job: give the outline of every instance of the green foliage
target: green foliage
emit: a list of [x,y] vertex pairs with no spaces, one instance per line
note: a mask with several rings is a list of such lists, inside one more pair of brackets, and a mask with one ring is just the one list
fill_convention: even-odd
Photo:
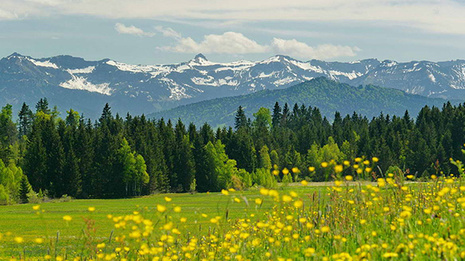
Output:
[[272,123],[271,115],[270,114],[270,110],[266,108],[262,107],[260,107],[258,111],[252,115],[256,118],[255,119],[253,123],[254,127],[258,129],[260,128],[264,128],[268,129],[271,127]]
[[254,184],[262,186],[266,188],[273,188],[277,186],[277,182],[276,179],[270,171],[266,169],[262,168],[257,168],[253,174],[252,172],[252,181]]
[[10,200],[9,201],[9,196],[6,189],[5,188],[1,183],[0,185],[0,205],[5,205],[9,204]]
[[263,169],[271,170],[272,166],[272,164],[270,156],[268,152],[269,150],[267,146],[265,145],[264,145],[259,152],[260,155],[259,168],[265,168]]
[[211,180],[217,181],[213,191],[218,191],[222,189],[228,188],[232,185],[231,181],[231,177],[238,174],[238,170],[236,166],[236,161],[228,158],[225,151],[225,145],[222,144],[220,140],[219,140],[214,144],[209,141],[205,147],[207,156],[207,158],[214,164],[210,165],[215,169],[211,173]]
[[[315,143],[311,147],[308,151],[306,159],[307,166],[312,166],[316,168],[316,172],[309,174],[311,174],[310,178],[316,181],[328,180],[330,171],[334,166],[335,162],[341,162],[346,159],[345,154],[340,150],[338,145],[335,142],[331,135],[328,139],[328,143],[322,147]],[[320,164],[323,162],[329,163],[329,167],[322,168]],[[348,146],[346,142],[346,147]]]
[[4,198],[6,203],[11,202],[9,201],[15,202],[19,200],[20,194],[19,194],[21,186],[21,182],[24,176],[21,168],[17,167],[13,160],[10,161],[8,165],[5,165],[1,159],[0,162],[0,185],[2,186],[3,190],[6,195]]

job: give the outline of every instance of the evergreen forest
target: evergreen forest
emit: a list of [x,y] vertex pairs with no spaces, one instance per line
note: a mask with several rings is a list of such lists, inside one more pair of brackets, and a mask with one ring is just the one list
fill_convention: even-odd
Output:
[[410,116],[407,110],[402,117],[382,114],[369,119],[359,114],[345,115],[335,112],[333,122],[322,116],[318,108],[302,104],[287,105],[276,102],[272,111],[262,107],[249,119],[241,106],[237,109],[234,127],[213,129],[208,123],[198,126],[180,121],[175,122],[130,115],[113,115],[110,106],[106,104],[99,119],[93,122],[72,109],[60,117],[56,109],[52,109],[44,97],[33,108],[25,103],[15,117],[11,105],[5,105],[0,112],[0,204],[27,202],[31,197],[44,196],[56,199],[65,195],[77,198],[123,198],[163,192],[197,192],[218,191],[228,188],[244,189],[251,186],[275,187],[277,182],[328,181],[333,179],[327,170],[344,161],[354,164],[353,160],[358,157],[365,159],[380,158],[378,165],[367,174],[349,173],[357,179],[373,180],[395,170],[420,178],[432,175],[445,175],[457,171],[455,162],[450,159],[463,160],[462,148],[465,141],[465,105],[444,104],[441,108],[424,106],[418,115]]

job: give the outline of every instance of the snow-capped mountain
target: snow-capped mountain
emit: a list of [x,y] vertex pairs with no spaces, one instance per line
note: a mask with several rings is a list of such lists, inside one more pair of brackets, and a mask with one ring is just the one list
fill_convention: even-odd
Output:
[[426,61],[402,63],[370,59],[346,63],[313,60],[304,62],[286,56],[278,55],[259,62],[241,61],[226,63],[212,62],[200,54],[190,61],[178,64],[164,65],[131,65],[108,59],[97,61],[87,61],[81,58],[68,56],[60,56],[38,59],[15,53],[0,60],[0,104],[10,103],[18,107],[23,101],[33,106],[41,97],[47,97],[51,104],[56,104],[62,111],[72,108],[93,117],[98,116],[105,102],[109,102],[118,112],[124,113],[128,111],[135,114],[146,113],[172,108],[179,105],[215,98],[246,94],[266,89],[276,89],[285,88],[321,76],[352,85],[371,84],[404,90],[409,93],[446,98],[465,98],[465,62],[461,60],[435,63]]

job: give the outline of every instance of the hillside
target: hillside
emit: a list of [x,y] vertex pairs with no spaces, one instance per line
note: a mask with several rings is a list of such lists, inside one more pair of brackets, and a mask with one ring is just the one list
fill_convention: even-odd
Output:
[[351,114],[355,111],[370,118],[381,113],[393,115],[403,115],[407,109],[411,115],[416,115],[421,108],[425,105],[440,107],[446,101],[438,98],[428,98],[423,96],[408,94],[399,90],[379,87],[371,85],[355,87],[320,77],[285,89],[275,90],[266,90],[247,95],[214,99],[183,106],[149,115],[154,118],[176,119],[180,118],[185,122],[193,122],[197,125],[207,122],[213,126],[226,125],[233,126],[235,114],[238,106],[242,106],[249,117],[261,107],[266,107],[272,109],[276,101],[283,105],[287,102],[291,108],[296,103],[319,108],[323,116],[333,118],[334,112],[339,111],[342,115]]

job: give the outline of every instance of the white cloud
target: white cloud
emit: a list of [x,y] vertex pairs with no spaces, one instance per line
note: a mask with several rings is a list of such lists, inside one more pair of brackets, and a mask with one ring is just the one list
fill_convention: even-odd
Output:
[[119,23],[116,23],[115,25],[115,29],[118,33],[123,34],[128,34],[140,36],[146,36],[151,37],[155,35],[155,33],[147,32],[145,32],[141,29],[132,25],[131,26],[127,26],[123,24]]
[[326,44],[313,47],[306,44],[307,43],[300,42],[295,39],[289,40],[274,38],[271,44],[272,49],[276,53],[288,55],[299,58],[308,59],[329,59],[337,57],[352,57],[356,56],[356,52],[360,51],[360,49],[356,47]]
[[41,5],[50,6],[56,6],[66,3],[62,0],[25,0],[32,3],[36,3]]
[[216,35],[212,34],[204,36],[203,41],[197,42],[190,37],[184,38],[180,38],[175,46],[166,46],[161,48],[161,49],[174,52],[185,53],[220,53],[235,54],[258,53],[263,53],[269,51],[269,47],[261,45],[240,33],[234,32],[226,32],[221,35]]
[[189,37],[183,37],[171,28],[165,36],[169,37],[176,36],[177,41],[175,45],[162,47],[160,49],[173,52],[182,53],[217,53],[236,54],[259,53],[274,53],[287,55],[302,59],[329,59],[337,57],[353,57],[360,49],[356,47],[326,44],[313,47],[305,43],[297,41],[296,39],[288,40],[278,38],[274,38],[269,45],[262,45],[240,33],[234,32],[226,32],[220,35],[216,35],[212,34],[204,36],[204,38],[200,43]]
[[463,1],[451,0],[370,0],[290,0],[286,1],[268,0],[223,0],[219,1],[205,0],[171,0],[169,4],[163,0],[18,0],[1,0],[0,19],[34,18],[44,16],[71,15],[88,15],[118,19],[122,18],[135,19],[156,19],[163,20],[182,19],[186,20],[193,19],[216,21],[220,24],[226,24],[230,22],[259,21],[328,21],[342,23],[375,21],[376,25],[368,24],[374,26],[399,26],[420,29],[429,32],[465,35],[465,19],[463,19],[465,8]]
[[176,39],[180,39],[181,38],[181,34],[172,29],[172,28],[160,26],[156,26],[155,29],[159,32],[163,34],[163,36]]
[[4,10],[0,9],[0,20],[10,20],[15,19],[18,17],[15,14]]

